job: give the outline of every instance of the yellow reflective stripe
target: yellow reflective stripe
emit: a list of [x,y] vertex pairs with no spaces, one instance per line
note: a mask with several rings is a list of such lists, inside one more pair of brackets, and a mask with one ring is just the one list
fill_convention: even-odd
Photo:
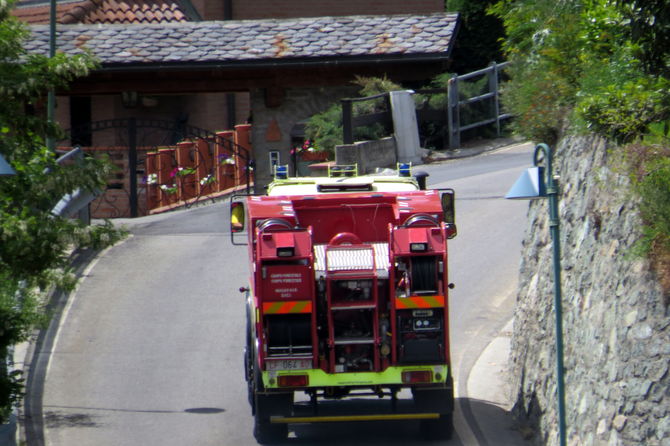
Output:
[[396,308],[401,309],[416,309],[427,308],[444,307],[445,301],[444,296],[438,295],[433,296],[415,296],[404,298],[396,298]]
[[300,313],[310,313],[312,310],[312,305],[311,301],[289,301],[285,302],[263,302],[263,310],[264,314],[277,314]]
[[417,419],[439,419],[440,415],[439,413],[410,413],[406,414],[382,414],[360,415],[325,416],[301,417],[270,416],[270,422],[275,424],[286,423],[302,423],[325,422],[339,422],[362,421],[406,420]]
[[297,301],[291,311],[293,313],[308,313],[312,311],[312,306],[311,301]]

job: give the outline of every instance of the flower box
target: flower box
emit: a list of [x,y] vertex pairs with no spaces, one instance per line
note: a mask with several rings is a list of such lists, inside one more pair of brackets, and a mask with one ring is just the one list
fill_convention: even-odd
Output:
[[304,161],[313,161],[317,162],[326,161],[328,158],[328,153],[323,151],[304,151],[299,154],[299,158]]

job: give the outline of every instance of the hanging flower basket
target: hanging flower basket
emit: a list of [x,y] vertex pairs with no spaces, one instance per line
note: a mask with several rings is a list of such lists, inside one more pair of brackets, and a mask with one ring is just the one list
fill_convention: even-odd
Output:
[[326,161],[328,158],[328,152],[321,150],[314,145],[310,140],[306,140],[301,147],[297,147],[291,150],[291,155],[295,154],[298,160],[302,161],[317,162]]

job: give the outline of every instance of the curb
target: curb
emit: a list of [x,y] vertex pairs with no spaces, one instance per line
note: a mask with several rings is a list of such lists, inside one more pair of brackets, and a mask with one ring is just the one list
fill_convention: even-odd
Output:
[[0,444],[9,446],[13,446],[17,445],[17,435],[18,431],[17,426],[17,413],[16,408],[10,415],[9,423],[4,424],[0,424]]
[[513,319],[510,319],[501,330],[499,334],[490,342],[482,352],[472,368],[468,377],[467,386],[469,396],[492,403],[503,408],[508,408],[509,404],[509,394],[505,392],[506,382],[507,366],[510,350],[511,336]]
[[431,152],[439,154],[439,158],[433,159],[432,160],[429,154],[425,159],[424,164],[434,164],[442,162],[446,162],[452,160],[477,156],[483,153],[493,151],[497,149],[524,142],[525,140],[513,137],[507,138],[500,138],[482,141],[481,145],[474,145],[470,147],[463,147],[458,149],[443,151],[445,152],[435,151]]
[[[468,398],[482,403],[471,408],[476,420],[488,420],[488,423],[478,423],[487,444],[506,445],[523,444],[519,433],[508,428],[500,428],[506,424],[509,424],[507,419],[501,415],[499,419],[493,420],[490,412],[490,408],[494,407],[506,412],[510,411],[513,404],[510,397],[510,390],[508,376],[508,364],[511,345],[511,339],[513,319],[510,319],[491,342],[487,345],[478,358],[469,373],[466,385]],[[501,437],[502,432],[506,433]],[[485,410],[485,405],[489,408]]]
[[[23,402],[23,419],[17,430],[16,436],[22,436],[21,440],[33,446],[40,446],[45,444],[44,433],[44,424],[42,402],[45,378],[52,347],[60,325],[64,310],[72,293],[54,289],[48,299],[47,310],[53,313],[47,328],[39,331],[37,339],[31,342],[24,369],[24,375],[26,379],[26,392]],[[78,280],[92,260],[104,250],[84,249],[74,251],[70,257],[70,264],[74,269]]]

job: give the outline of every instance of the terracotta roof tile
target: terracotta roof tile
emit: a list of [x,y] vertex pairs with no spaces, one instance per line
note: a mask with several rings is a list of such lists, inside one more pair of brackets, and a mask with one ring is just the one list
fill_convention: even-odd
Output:
[[[182,22],[191,21],[185,9],[178,2],[166,0],[127,0],[118,2],[114,0],[86,0],[69,3],[58,2],[57,7],[57,23],[68,24],[82,23],[87,24],[117,24]],[[30,24],[49,23],[49,4],[22,7],[19,3],[19,7],[11,12],[21,20]]]
[[[30,5],[23,7],[18,7],[10,12],[16,17],[29,24],[43,24],[49,22],[50,9],[48,4],[44,5]],[[79,7],[79,8],[91,2],[89,0],[66,3],[57,3],[56,8],[56,14],[58,18],[58,23],[63,23],[63,16],[70,11]]]
[[[422,58],[428,60],[445,60],[449,56],[458,18],[457,14],[438,13],[425,15],[365,16],[305,18],[298,19],[168,23],[141,25],[64,25],[58,27],[58,49],[69,54],[76,54],[86,48],[99,58],[103,66],[173,62],[178,63],[230,63],[281,60],[285,61],[333,58],[369,57],[393,59]],[[25,45],[30,52],[48,54],[48,25],[31,25],[33,36]],[[139,5],[137,0],[127,0],[132,8],[138,8],[133,14],[134,20],[150,20],[155,15],[148,9],[143,19],[140,9],[146,7],[146,3]]]

